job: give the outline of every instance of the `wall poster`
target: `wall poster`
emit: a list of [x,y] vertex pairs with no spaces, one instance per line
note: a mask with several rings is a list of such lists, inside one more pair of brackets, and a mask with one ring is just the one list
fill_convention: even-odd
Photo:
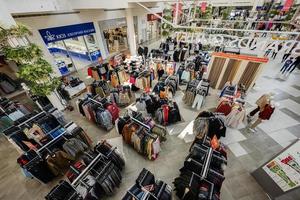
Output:
[[299,140],[293,144],[273,159],[263,166],[263,169],[280,188],[285,192],[295,188],[299,186],[300,184],[300,140]]

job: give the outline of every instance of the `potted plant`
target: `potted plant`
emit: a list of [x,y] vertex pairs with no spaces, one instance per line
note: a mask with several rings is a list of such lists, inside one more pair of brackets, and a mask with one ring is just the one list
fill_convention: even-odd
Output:
[[43,54],[41,48],[34,44],[29,42],[27,36],[31,34],[30,30],[25,26],[19,24],[7,29],[0,27],[0,48],[4,54],[7,59],[15,62],[19,69],[17,75],[27,86],[29,88],[32,95],[43,96],[49,95],[56,89],[60,82],[58,78],[53,76],[53,70],[51,65],[43,58]]

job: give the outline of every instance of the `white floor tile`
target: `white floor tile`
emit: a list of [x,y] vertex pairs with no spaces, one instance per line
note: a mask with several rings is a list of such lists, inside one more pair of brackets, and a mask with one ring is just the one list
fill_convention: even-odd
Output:
[[227,145],[239,142],[247,139],[244,135],[240,133],[240,131],[233,129],[227,128],[226,135],[226,136],[224,139],[222,136],[221,141],[226,145]]
[[299,104],[296,102],[290,99],[286,99],[278,102],[280,104],[280,108],[286,108],[295,113],[296,114],[300,115],[300,104]]
[[298,138],[295,136],[287,130],[285,129],[281,129],[283,130],[279,130],[275,132],[269,134],[269,136],[279,144],[284,147],[287,146],[288,143]]
[[233,144],[229,144],[228,147],[236,157],[237,157],[248,154],[248,152],[238,143],[231,143]]
[[271,133],[281,129],[283,129],[300,124],[300,123],[289,116],[281,111],[277,108],[272,115],[270,120],[266,120],[261,123],[258,127],[268,134],[272,134]]
[[175,123],[177,124],[167,126],[167,130],[170,136],[171,135],[177,135],[181,133],[186,127],[189,123],[190,122],[185,122],[181,123]]
[[188,143],[193,141],[195,137],[194,132],[193,134],[193,130],[194,120],[190,122],[185,128],[178,136],[178,138],[183,139],[184,139],[185,142]]
[[285,86],[287,87],[283,87],[282,90],[287,93],[295,97],[299,97],[300,95],[300,90],[299,90],[295,88],[290,86]]

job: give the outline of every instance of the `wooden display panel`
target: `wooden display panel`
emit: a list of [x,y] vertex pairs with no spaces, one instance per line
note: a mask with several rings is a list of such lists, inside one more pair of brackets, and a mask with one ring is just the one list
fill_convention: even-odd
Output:
[[228,64],[221,81],[219,85],[218,89],[222,89],[224,86],[226,82],[231,81],[231,82],[233,81],[236,74],[239,68],[241,61],[233,59],[230,59]]
[[212,88],[215,88],[218,82],[219,77],[222,71],[222,69],[224,66],[226,59],[227,58],[223,58],[215,57],[214,60],[208,79],[210,80],[210,84]]

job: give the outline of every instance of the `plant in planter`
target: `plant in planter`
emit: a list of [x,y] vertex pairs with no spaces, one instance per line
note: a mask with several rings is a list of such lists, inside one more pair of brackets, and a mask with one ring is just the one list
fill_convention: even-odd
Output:
[[24,81],[30,90],[33,95],[44,96],[48,95],[57,88],[60,82],[58,78],[52,77],[53,70],[51,66],[47,61],[43,59],[43,54],[41,49],[36,45],[28,42],[26,36],[31,34],[30,30],[25,26],[19,24],[8,29],[0,28],[0,47],[6,58],[15,62],[19,69],[17,76]]
[[[164,22],[164,24],[163,22],[161,26],[162,28],[162,36],[165,37],[169,36],[170,35],[173,28],[170,24]],[[170,22],[172,22],[173,19],[172,14],[172,10],[168,8],[165,8],[163,11],[163,18],[169,21]]]

